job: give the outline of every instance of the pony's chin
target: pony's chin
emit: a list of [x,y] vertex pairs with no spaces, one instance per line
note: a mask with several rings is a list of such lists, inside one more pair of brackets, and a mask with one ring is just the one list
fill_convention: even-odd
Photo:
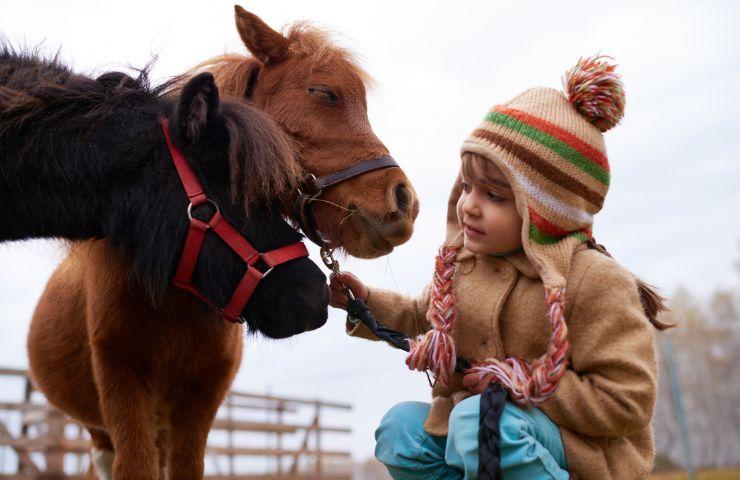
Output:
[[284,319],[276,320],[274,324],[269,326],[261,327],[257,329],[262,335],[268,338],[277,340],[287,338],[304,333],[315,330],[325,325],[328,317],[328,310],[326,310],[323,315],[318,316],[303,324],[280,325],[276,322],[280,321],[284,321]]
[[275,339],[282,339],[318,329],[327,323],[330,292],[329,286],[323,283],[321,288],[305,293],[310,296],[311,301],[304,301],[301,309],[289,308],[274,308],[266,315],[256,318],[247,316],[250,330],[259,333],[268,338]]
[[353,238],[345,238],[342,247],[351,255],[358,258],[371,259],[386,255],[392,252],[395,247],[404,243],[409,240],[413,232],[413,223],[409,222],[404,218],[399,218],[396,222],[384,223],[374,219],[362,213],[359,213],[351,217],[353,229],[351,234]]

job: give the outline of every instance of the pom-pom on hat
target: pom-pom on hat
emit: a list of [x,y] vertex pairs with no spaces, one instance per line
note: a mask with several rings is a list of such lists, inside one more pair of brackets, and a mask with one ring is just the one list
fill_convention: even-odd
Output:
[[[461,154],[474,153],[496,163],[508,180],[515,195],[517,208],[523,220],[522,240],[524,251],[538,272],[545,286],[549,322],[552,330],[547,351],[531,363],[519,358],[492,359],[472,368],[483,379],[499,382],[510,391],[512,399],[523,405],[538,405],[554,393],[560,378],[566,373],[568,344],[564,308],[566,281],[575,248],[590,239],[594,214],[601,210],[610,182],[609,165],[602,133],[615,126],[624,114],[625,96],[621,79],[606,56],[580,59],[562,78],[566,93],[543,87],[529,89],[508,102],[493,107],[463,144]],[[411,368],[432,370],[443,382],[450,378],[455,352],[449,336],[455,316],[446,310],[454,307],[454,299],[441,295],[438,300],[433,294],[428,314],[434,330],[415,341],[407,363]],[[456,198],[450,197],[447,240],[437,260],[434,288],[454,296],[454,292],[441,289],[441,272],[449,269],[463,241],[455,209]],[[456,183],[452,196],[461,190]]]
[[624,113],[625,97],[620,75],[615,72],[616,66],[607,62],[611,57],[602,56],[598,57],[581,59],[571,70],[567,71],[563,79],[563,83],[569,102],[583,115],[603,133],[617,125]]

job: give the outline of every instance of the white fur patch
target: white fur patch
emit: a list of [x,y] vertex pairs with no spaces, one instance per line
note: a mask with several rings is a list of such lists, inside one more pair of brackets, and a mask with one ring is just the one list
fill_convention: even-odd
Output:
[[112,470],[114,458],[114,452],[109,450],[99,450],[93,447],[91,454],[93,464],[99,480],[113,480]]

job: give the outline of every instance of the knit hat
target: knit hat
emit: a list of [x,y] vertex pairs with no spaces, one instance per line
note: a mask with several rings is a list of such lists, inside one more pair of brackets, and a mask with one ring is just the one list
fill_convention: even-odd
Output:
[[[473,153],[492,161],[499,167],[511,186],[518,211],[523,220],[522,241],[525,253],[538,272],[545,286],[549,320],[552,330],[547,352],[531,363],[519,358],[495,359],[473,366],[469,372],[477,373],[482,381],[496,381],[508,389],[514,401],[524,405],[537,405],[554,393],[559,380],[567,371],[567,327],[563,316],[566,281],[575,248],[590,239],[593,217],[602,207],[610,180],[609,167],[602,133],[616,125],[622,117],[624,109],[624,92],[620,77],[604,57],[581,59],[563,78],[566,94],[554,89],[541,87],[529,89],[504,104],[494,106],[463,144],[461,154]],[[448,383],[455,364],[455,353],[449,333],[454,325],[454,292],[451,286],[451,268],[462,241],[454,204],[459,196],[457,184],[449,203],[447,240],[438,255],[428,317],[434,329],[414,342],[407,363],[411,368],[422,370],[430,369],[443,383]]]

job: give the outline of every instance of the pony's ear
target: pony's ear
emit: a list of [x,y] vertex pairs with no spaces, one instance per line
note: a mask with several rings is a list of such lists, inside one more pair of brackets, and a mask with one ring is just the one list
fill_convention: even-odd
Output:
[[194,77],[185,84],[182,91],[175,115],[175,127],[178,138],[184,143],[189,144],[197,142],[210,123],[214,122],[217,116],[219,107],[219,94],[212,74],[207,71]]
[[265,64],[275,64],[284,61],[288,56],[289,41],[281,34],[271,28],[257,16],[247,11],[238,5],[235,5],[235,12],[236,26],[239,34],[248,50],[259,60]]

